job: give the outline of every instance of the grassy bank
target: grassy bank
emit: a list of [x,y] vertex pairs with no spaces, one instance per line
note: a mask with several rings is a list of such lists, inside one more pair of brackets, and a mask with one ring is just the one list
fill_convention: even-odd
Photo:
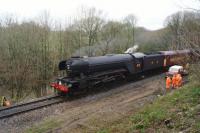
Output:
[[164,96],[158,98],[153,104],[145,106],[145,107],[141,109],[135,114],[133,114],[129,117],[114,123],[110,126],[102,129],[97,133],[126,132],[181,132],[179,131],[188,132],[200,132],[200,86],[196,83],[191,83],[187,85],[186,85],[178,90],[171,92]]
[[[165,95],[166,96],[161,96],[157,99],[151,104],[145,105],[137,111],[133,113],[128,114],[121,118],[116,120],[116,119],[110,122],[106,122],[100,119],[96,119],[93,121],[91,121],[96,129],[92,130],[92,132],[103,133],[114,133],[137,132],[176,132],[181,132],[179,131],[188,132],[200,132],[200,88],[199,83],[193,83],[188,84],[181,88]],[[36,132],[41,133],[51,131],[51,129],[62,128],[61,124],[65,123],[65,119],[59,118],[59,119],[56,118],[48,119],[43,122],[37,126],[35,126],[27,130],[26,132],[31,133]],[[87,132],[88,127],[82,131]],[[67,130],[63,130],[64,132],[68,132]]]

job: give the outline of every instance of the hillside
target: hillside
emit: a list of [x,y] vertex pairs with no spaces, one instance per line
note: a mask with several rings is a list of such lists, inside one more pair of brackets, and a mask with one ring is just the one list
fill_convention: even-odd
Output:
[[147,105],[139,110],[138,113],[134,114],[130,114],[129,117],[122,119],[117,122],[111,124],[111,126],[106,126],[97,132],[100,133],[106,133],[125,132],[180,132],[200,132],[200,123],[199,119],[200,109],[200,102],[199,104],[200,96],[200,88],[199,83],[191,83],[187,85],[164,96],[162,96],[158,99],[152,104]]
[[[137,51],[144,52],[154,51],[161,50],[166,50],[166,44],[163,43],[163,40],[167,32],[166,28],[161,29],[157,30],[150,30],[146,29],[143,27],[137,27],[135,30],[135,45],[137,45],[139,46],[139,50]],[[107,47],[109,47],[109,53],[112,53],[112,51],[116,53],[117,51],[112,49],[120,45],[122,45],[121,47],[124,45],[126,45],[126,40],[125,42],[124,38],[119,37],[111,41],[109,45],[108,46],[103,42],[99,42],[99,43],[95,45],[90,47],[91,51],[93,51],[94,55],[99,55],[103,54],[100,52]],[[83,47],[82,46],[80,50],[78,49],[74,52],[73,56],[78,56],[79,54],[82,56],[87,55],[87,54],[89,47],[87,46]],[[123,48],[123,52],[124,51],[127,49]],[[132,47],[132,45],[129,45],[129,47]],[[118,52],[121,53],[121,51]]]
[[152,30],[148,30],[142,27],[138,27],[135,32],[136,34],[135,39],[136,37],[136,42],[139,44],[145,44],[149,42],[153,42],[152,41],[156,42],[156,40],[159,40],[164,34],[166,29],[153,30],[152,32]]

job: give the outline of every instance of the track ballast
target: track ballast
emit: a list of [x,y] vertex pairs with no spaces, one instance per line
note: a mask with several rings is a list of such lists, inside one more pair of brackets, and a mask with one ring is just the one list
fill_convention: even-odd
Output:
[[64,99],[58,95],[53,95],[51,96],[43,97],[36,100],[34,100],[30,102],[23,103],[14,105],[10,107],[4,107],[0,108],[0,119],[6,118],[12,116],[22,113],[23,113],[37,109],[51,105],[58,103],[60,103],[64,101]]

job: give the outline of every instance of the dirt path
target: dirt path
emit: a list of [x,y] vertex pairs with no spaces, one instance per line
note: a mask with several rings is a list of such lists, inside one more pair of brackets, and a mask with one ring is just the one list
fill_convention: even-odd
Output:
[[103,127],[104,125],[117,120],[126,116],[131,112],[133,112],[145,104],[153,101],[156,97],[155,92],[163,88],[164,84],[162,76],[155,76],[157,77],[150,78],[135,82],[124,85],[108,91],[85,97],[64,103],[59,104],[54,106],[38,110],[33,111],[28,113],[13,117],[3,121],[5,122],[0,122],[0,127],[2,130],[0,132],[10,132],[14,131],[17,132],[21,132],[25,129],[31,127],[33,124],[37,126],[41,124],[43,119],[50,120],[55,120],[55,122],[60,123],[55,129],[50,129],[46,132],[81,132],[85,131],[89,132],[93,132],[98,129]]

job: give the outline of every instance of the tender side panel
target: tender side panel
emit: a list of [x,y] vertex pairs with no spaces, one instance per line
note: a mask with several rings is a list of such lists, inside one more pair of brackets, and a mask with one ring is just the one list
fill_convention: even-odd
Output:
[[144,62],[143,67],[143,71],[152,70],[153,69],[162,68],[164,63],[164,55],[160,54],[152,54],[154,55],[149,55],[145,56],[143,62]]

